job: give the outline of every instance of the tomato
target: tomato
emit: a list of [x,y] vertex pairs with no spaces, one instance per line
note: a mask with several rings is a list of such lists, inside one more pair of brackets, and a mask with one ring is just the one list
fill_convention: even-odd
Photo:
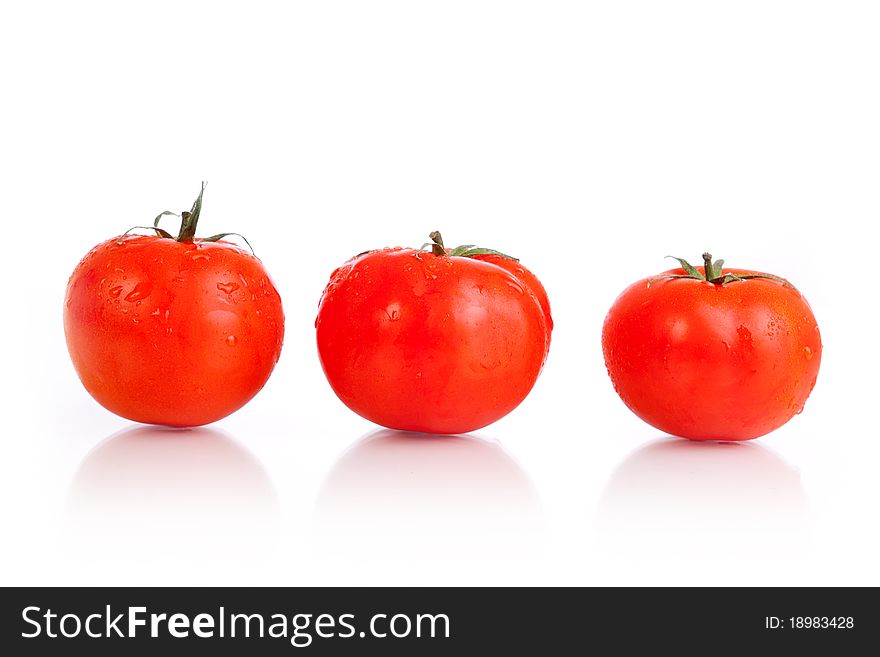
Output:
[[105,408],[125,418],[144,423],[178,426],[196,426],[216,421],[239,409],[264,386],[279,358],[283,340],[284,320],[280,297],[260,260],[235,244],[221,240],[227,233],[204,239],[194,238],[205,185],[190,212],[184,212],[182,226],[177,239],[158,227],[159,215],[151,228],[156,235],[126,235],[103,242],[90,251],[76,267],[68,283],[64,311],[64,325],[68,348],[75,368],[85,388]]
[[801,411],[817,380],[822,348],[817,322],[806,299],[789,282],[772,275],[740,269],[722,271],[723,260],[713,263],[710,254],[704,254],[704,267],[695,268],[679,258],[682,267],[631,285],[616,300],[605,319],[602,341],[606,366],[618,395],[633,412],[649,424],[665,432],[690,439],[734,441],[752,439],[775,430]]
[[436,433],[462,433],[479,429],[503,417],[521,403],[532,388],[548,355],[552,323],[547,295],[537,278],[516,260],[490,250],[468,246],[446,250],[438,233],[433,233],[431,251],[397,247],[368,252],[351,259],[333,273],[321,299],[316,324],[318,350],[322,366],[333,390],[350,409],[376,423],[392,429]]

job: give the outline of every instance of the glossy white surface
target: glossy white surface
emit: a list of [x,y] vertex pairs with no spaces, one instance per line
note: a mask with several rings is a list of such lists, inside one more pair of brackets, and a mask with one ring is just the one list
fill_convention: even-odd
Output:
[[[3,102],[0,106],[0,181],[3,216],[3,475],[0,479],[1,584],[880,584],[876,413],[878,353],[876,292],[880,163],[879,9],[871,2],[363,3],[153,3],[138,10],[120,3],[36,3],[0,9]],[[477,434],[440,442],[382,432],[342,407],[326,383],[316,357],[313,322],[318,297],[331,271],[353,254],[384,245],[420,245],[435,228],[452,244],[474,243],[515,254],[543,280],[557,321],[549,361],[532,395],[514,413]],[[93,245],[165,210],[188,208],[202,179],[209,180],[202,219],[204,234],[235,230],[246,235],[272,274],[285,302],[287,333],[282,359],[265,389],[244,409],[211,427],[186,433],[138,427],[105,412],[82,390],[67,356],[60,320],[64,285],[77,260]],[[772,435],[746,445],[700,445],[665,440],[620,404],[605,374],[599,341],[603,317],[618,292],[635,279],[669,268],[668,253],[696,260],[706,248],[732,266],[760,268],[790,278],[811,301],[826,344],[819,380],[803,414]]]

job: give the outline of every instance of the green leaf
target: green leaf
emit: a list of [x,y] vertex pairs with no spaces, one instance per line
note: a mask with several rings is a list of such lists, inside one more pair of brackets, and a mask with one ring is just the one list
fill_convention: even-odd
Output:
[[677,279],[692,279],[695,277],[688,275],[662,275],[650,279],[647,284],[647,287],[650,287],[652,283],[660,280]]
[[157,235],[163,238],[173,238],[171,234],[164,230],[155,226],[134,226],[126,231],[121,235],[117,239],[116,243],[121,244],[123,238],[130,234],[134,230],[139,230],[137,229],[155,231]]
[[691,265],[684,259],[673,256],[665,256],[668,258],[672,258],[679,262],[681,268],[685,270],[690,277],[705,281],[706,277],[698,270]]
[[245,242],[252,253],[255,257],[255,253],[253,248],[249,242],[244,236],[239,233],[231,232],[226,232],[206,238],[201,239],[198,241],[207,243],[216,242],[226,237],[231,236],[236,236],[241,238]]
[[739,276],[739,280],[762,279],[767,279],[775,281],[780,283],[789,288],[796,290],[797,288],[787,281],[779,277],[773,275],[767,274],[744,274]]
[[471,249],[477,248],[476,245],[471,244],[467,245],[461,245],[453,249],[449,254],[451,256],[460,256],[464,253]]
[[156,216],[154,220],[153,227],[157,227],[162,217],[168,215],[179,217],[180,215],[171,211],[165,211]]
[[[456,255],[460,257],[471,257],[479,255],[494,255],[519,262],[519,259],[495,250],[476,247],[470,247],[459,253],[452,252],[450,255]],[[458,252],[458,249],[454,250]]]
[[203,200],[203,196],[207,182],[202,180],[200,192],[194,202],[190,212],[193,215],[194,221],[198,222],[197,221],[200,213]]

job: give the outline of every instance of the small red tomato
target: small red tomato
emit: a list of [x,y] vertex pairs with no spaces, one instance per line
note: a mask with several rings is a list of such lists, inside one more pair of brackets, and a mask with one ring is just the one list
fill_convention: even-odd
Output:
[[127,419],[145,423],[178,426],[196,426],[219,420],[240,408],[265,385],[280,355],[285,327],[280,297],[260,260],[236,245],[222,240],[226,233],[203,239],[194,238],[201,209],[204,186],[190,212],[183,212],[180,233],[176,239],[157,226],[162,213],[150,228],[156,235],[124,235],[99,244],[81,260],[68,282],[64,312],[64,326],[69,352],[76,370],[87,391],[105,408]]
[[355,257],[333,273],[321,299],[316,323],[319,357],[331,387],[349,408],[373,422],[394,429],[435,433],[461,433],[479,429],[503,417],[521,403],[532,388],[542,368],[549,349],[552,322],[546,294],[536,277],[516,260],[490,250],[467,246],[446,250],[439,233],[434,232],[431,251],[399,248],[371,251]]
[[605,320],[602,339],[606,366],[615,388],[626,405],[644,421],[667,433],[692,439],[733,441],[753,439],[775,430],[801,411],[817,380],[822,348],[817,322],[806,299],[786,280],[764,273],[735,269],[723,273],[721,260],[713,262],[710,254],[703,254],[704,266],[697,268],[678,258],[682,267],[629,286],[614,303]]

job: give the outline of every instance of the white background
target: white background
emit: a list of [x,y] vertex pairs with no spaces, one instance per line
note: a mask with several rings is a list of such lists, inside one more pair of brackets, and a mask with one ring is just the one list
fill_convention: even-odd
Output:
[[[0,195],[4,234],[2,290],[3,399],[0,578],[3,584],[848,584],[880,584],[877,405],[877,261],[880,164],[880,17],[876,3],[840,2],[159,2],[4,3],[0,13]],[[545,282],[557,321],[549,361],[532,395],[513,414],[475,435],[443,442],[390,436],[345,409],[325,383],[315,351],[313,322],[319,296],[331,271],[354,253],[387,245],[420,245],[435,228],[452,244],[474,243],[515,254]],[[163,436],[115,417],[94,403],[75,378],[64,344],[60,313],[67,276],[90,247],[164,211],[188,208],[202,179],[209,181],[201,224],[203,235],[235,230],[247,234],[283,296],[288,327],[282,357],[267,387],[243,410],[207,429]],[[599,344],[603,317],[617,294],[632,281],[668,268],[667,253],[695,259],[707,248],[733,266],[757,268],[790,278],[812,302],[825,344],[819,382],[802,415],[771,435],[746,445],[696,445],[664,438],[625,409],[606,378]]]

